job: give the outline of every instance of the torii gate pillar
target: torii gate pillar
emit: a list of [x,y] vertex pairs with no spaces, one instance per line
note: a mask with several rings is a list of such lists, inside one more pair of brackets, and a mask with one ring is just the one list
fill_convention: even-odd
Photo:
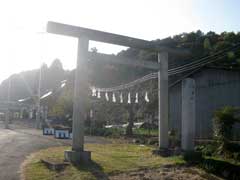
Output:
[[167,149],[168,147],[169,140],[168,137],[168,110],[169,106],[168,89],[168,53],[166,52],[160,52],[162,53],[158,53],[158,61],[160,65],[160,69],[158,73],[158,86],[159,110],[159,116],[158,114],[159,122],[159,148],[162,149]]
[[87,91],[88,86],[87,81],[87,73],[86,66],[88,49],[89,43],[89,39],[88,39],[83,36],[78,38],[78,48],[77,65],[75,75],[74,93],[73,116],[73,123],[72,128],[73,130],[72,149],[71,151],[65,151],[65,160],[75,163],[85,162],[89,162],[91,158],[91,153],[86,151],[84,151],[84,122],[86,110],[86,106],[88,94],[87,95],[88,89]]

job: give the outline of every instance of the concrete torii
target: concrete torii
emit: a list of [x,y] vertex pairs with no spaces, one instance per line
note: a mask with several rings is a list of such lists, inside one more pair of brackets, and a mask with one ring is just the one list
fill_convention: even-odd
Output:
[[[57,34],[78,38],[78,49],[77,64],[75,78],[74,98],[73,113],[73,128],[72,151],[65,151],[65,159],[72,162],[90,161],[91,157],[91,153],[84,150],[84,115],[86,111],[87,91],[87,72],[86,65],[88,58],[108,62],[122,64],[133,66],[140,66],[156,70],[158,70],[158,75],[159,117],[159,148],[164,149],[168,148],[168,108],[169,104],[168,99],[168,53],[189,53],[182,50],[175,50],[170,48],[154,46],[152,42],[120,35],[99,31],[75,26],[52,22],[48,22],[47,27],[47,32]],[[145,50],[154,51],[158,53],[158,63],[117,57],[118,56],[88,52],[89,40],[97,41],[107,43],[125,46]]]

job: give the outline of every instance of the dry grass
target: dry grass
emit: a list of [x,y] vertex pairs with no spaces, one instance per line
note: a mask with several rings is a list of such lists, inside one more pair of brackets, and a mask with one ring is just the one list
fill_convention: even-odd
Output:
[[89,165],[74,166],[72,165],[68,166],[64,171],[58,172],[52,171],[48,169],[41,163],[40,158],[49,158],[64,161],[63,152],[70,147],[56,147],[43,150],[40,151],[31,155],[25,162],[22,169],[22,177],[26,180],[52,180],[56,179],[61,180],[71,180],[75,179],[79,180],[86,179],[108,179],[107,177],[110,175],[125,172],[135,171],[140,169],[149,168],[154,168],[159,167],[166,164],[176,164],[185,163],[178,157],[164,158],[157,156],[152,155],[151,151],[154,149],[152,147],[135,145],[133,144],[123,144],[115,143],[111,144],[104,145],[100,144],[87,144],[86,149],[92,152],[92,158],[93,162]]
[[174,180],[184,179],[195,180],[219,180],[219,178],[194,167],[187,167],[181,157],[175,157],[165,158],[152,155],[153,147],[116,142],[111,144],[88,144],[84,147],[92,153],[92,158],[93,162],[91,164],[78,166],[70,165],[60,172],[52,171],[48,169],[41,163],[40,159],[54,159],[60,161],[64,161],[64,151],[70,149],[70,147],[55,147],[39,151],[29,156],[22,166],[22,178],[25,180],[94,180],[98,179],[115,180],[124,179],[134,180],[143,179]]

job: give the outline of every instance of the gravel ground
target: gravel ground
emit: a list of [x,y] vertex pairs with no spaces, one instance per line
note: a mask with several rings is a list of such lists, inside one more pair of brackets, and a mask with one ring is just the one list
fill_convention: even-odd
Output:
[[206,173],[198,169],[193,167],[179,166],[166,166],[161,168],[153,169],[148,169],[132,172],[127,173],[123,173],[109,177],[109,180],[221,180],[221,179],[212,175]]

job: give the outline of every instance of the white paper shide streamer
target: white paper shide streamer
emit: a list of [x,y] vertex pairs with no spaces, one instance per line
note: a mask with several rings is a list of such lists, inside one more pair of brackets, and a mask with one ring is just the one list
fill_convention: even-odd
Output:
[[[132,101],[131,98],[131,92],[128,92],[127,97],[127,103],[130,104],[136,102],[134,103],[139,103],[139,94],[137,91],[135,94],[135,101],[131,102]],[[114,92],[112,93],[112,97],[111,95],[109,99],[109,97],[108,92],[105,92],[105,97],[106,101],[108,101],[112,100],[113,103],[116,103],[117,101],[116,96]],[[101,98],[101,91],[100,91],[96,88],[93,87],[91,88],[92,92],[92,96],[94,96],[98,98]],[[149,96],[147,91],[146,90],[144,97],[144,98],[147,103],[150,102]],[[123,103],[123,96],[122,91],[119,96],[120,103]]]
[[112,102],[116,103],[114,102],[116,102],[116,98],[114,92],[112,95]]
[[97,96],[97,92],[95,88],[92,88],[92,96]]
[[108,93],[106,91],[105,95],[106,101],[109,101]]
[[138,93],[136,93],[135,98],[135,103],[138,103]]
[[93,118],[93,110],[91,108],[90,113],[90,118]]
[[121,92],[120,95],[120,103],[123,103],[123,96]]
[[128,96],[128,104],[131,104],[131,95],[129,91]]
[[97,98],[101,98],[101,94],[99,90],[97,93]]
[[146,102],[150,102],[148,95],[148,92],[145,92],[145,100]]

